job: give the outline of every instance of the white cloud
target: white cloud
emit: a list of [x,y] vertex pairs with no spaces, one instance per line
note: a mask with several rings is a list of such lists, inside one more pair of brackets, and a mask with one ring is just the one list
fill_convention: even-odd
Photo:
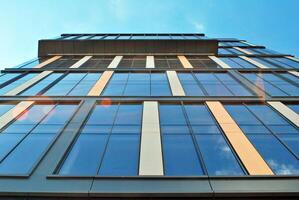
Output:
[[193,25],[195,30],[200,33],[203,33],[205,31],[205,27],[204,24],[203,24],[199,22],[194,22],[196,21],[192,22],[192,26]]

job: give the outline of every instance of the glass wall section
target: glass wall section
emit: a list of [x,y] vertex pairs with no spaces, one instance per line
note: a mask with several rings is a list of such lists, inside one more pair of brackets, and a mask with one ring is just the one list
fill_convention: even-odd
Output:
[[299,149],[295,143],[298,144],[299,132],[297,128],[287,121],[267,105],[226,105],[225,107],[237,123],[268,164],[275,174],[299,174],[299,164],[298,157]]
[[102,95],[105,96],[171,96],[171,93],[167,77],[165,73],[114,73],[112,77],[106,87]]
[[51,74],[40,81],[26,90],[19,94],[19,95],[26,96],[40,95],[43,89],[47,88],[47,87],[63,75],[63,73],[54,73],[52,74]]
[[244,53],[237,50],[233,48],[218,48],[218,54],[231,55],[244,55]]
[[241,74],[258,87],[263,90],[267,93],[272,96],[299,96],[299,87],[294,84],[274,74],[270,73],[243,73]]
[[154,58],[155,64],[155,68],[183,68],[183,66],[180,61],[177,57],[178,56],[155,56]]
[[72,96],[80,96],[87,95],[89,91],[100,77],[102,73],[69,73],[61,80],[44,93],[43,95],[48,96],[67,96],[65,95]]
[[273,50],[268,49],[264,48],[247,48],[246,50],[250,52],[255,55],[261,54],[272,55],[279,55],[279,54],[281,55],[282,53],[279,53]]
[[294,69],[299,69],[299,62],[294,61],[286,58],[280,57],[282,58],[251,58],[254,60],[261,63],[269,68],[277,68]]
[[42,58],[39,58],[31,60],[21,64],[22,65],[19,65],[12,68],[32,68],[36,67],[36,66],[50,58],[51,57],[46,58],[46,57]]
[[288,107],[299,115],[299,105],[297,104],[287,104]]
[[218,175],[243,175],[244,173],[238,162],[236,157],[220,131],[215,121],[208,110],[205,105],[197,105],[191,104],[187,105],[171,104],[160,104],[159,108],[160,114],[160,121],[162,136],[162,145],[164,161],[164,170],[166,176],[197,176],[206,174],[211,176]]
[[0,101],[0,117],[11,109],[16,105],[13,104],[2,104]]
[[256,66],[248,62],[243,59],[236,57],[220,57],[222,58],[218,58],[227,64],[232,68],[247,68],[251,69],[256,68]]
[[88,60],[79,67],[80,68],[97,69],[106,69],[112,61],[114,57],[115,56],[92,56],[92,58]]
[[182,85],[187,96],[252,96],[253,94],[239,82],[230,75],[226,73],[178,73],[178,76]]
[[75,111],[77,105],[68,105],[58,104],[56,105],[34,105],[24,113],[20,115],[17,119],[2,130],[0,136],[0,174],[4,174],[6,175],[11,174],[15,175],[20,174],[29,174],[41,158],[49,146],[49,145],[57,136]]
[[208,57],[192,56],[186,56],[186,57],[190,63],[194,68],[208,68],[206,69],[213,68],[222,68],[219,65],[209,58]]
[[12,82],[9,84],[1,88],[0,89],[0,95],[5,95],[5,93],[10,92],[8,91],[12,90],[17,87],[29,80],[36,76],[38,74],[34,73],[31,73],[26,75],[21,78],[17,79],[16,81]]
[[144,56],[124,56],[118,65],[117,68],[145,68],[146,62],[146,57]]
[[7,73],[3,74],[0,74],[0,85],[10,80],[15,78],[20,75],[22,74],[19,73]]
[[142,104],[112,104],[110,105],[96,105],[94,109],[74,144],[71,148],[64,162],[59,171],[59,174],[64,175],[90,176],[94,176],[98,175],[103,176],[134,176],[138,175],[139,152],[142,111]]
[[63,57],[59,59],[44,66],[43,69],[47,69],[64,68],[68,68],[70,67],[77,62],[83,57],[81,56],[63,56]]
[[246,46],[250,46],[250,45],[240,42],[219,42],[219,46],[240,46],[241,47]]

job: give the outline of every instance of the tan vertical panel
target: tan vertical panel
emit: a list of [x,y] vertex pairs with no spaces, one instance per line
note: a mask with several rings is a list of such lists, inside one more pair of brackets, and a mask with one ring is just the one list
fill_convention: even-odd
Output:
[[248,62],[260,68],[268,68],[268,67],[250,58],[245,56],[239,56],[239,57]]
[[143,107],[142,127],[141,142],[140,152],[139,171],[139,175],[163,175],[163,163],[162,152],[161,141],[160,128],[159,119],[158,102],[154,101],[145,101]]
[[272,171],[255,148],[241,130],[236,123],[225,109],[221,103],[217,101],[207,101],[206,103],[216,119],[223,131],[226,137],[234,149],[240,159],[244,165],[250,175],[273,175]]
[[287,56],[285,57],[294,61],[299,62],[299,59],[295,57],[289,56]]
[[211,59],[223,68],[231,68],[231,67],[220,59],[214,56],[209,56],[210,60]]
[[105,71],[101,76],[99,79],[91,89],[88,94],[87,96],[99,96],[102,92],[106,85],[109,81],[112,75],[113,75],[113,71]]
[[178,56],[178,58],[182,64],[184,68],[193,68],[193,67],[186,57],[184,56]]
[[237,47],[232,47],[235,49],[239,51],[249,55],[253,55],[254,54],[250,52],[245,49]]
[[4,127],[13,120],[20,114],[28,108],[35,102],[33,101],[23,101],[19,103],[14,107],[1,116],[0,117],[0,129],[2,129]]
[[123,57],[124,56],[115,56],[114,58],[107,68],[117,68],[118,64],[119,64]]
[[154,56],[146,56],[146,68],[155,68]]
[[86,56],[84,57],[72,65],[70,68],[78,68],[90,59],[93,57],[91,56]]
[[299,77],[299,72],[295,71],[288,71],[289,73],[298,77]]
[[53,72],[54,71],[45,71],[37,75],[31,79],[22,84],[15,88],[11,90],[5,94],[3,95],[9,96],[16,95],[28,88],[39,81]]
[[173,96],[185,96],[185,93],[181,84],[177,75],[176,71],[166,71],[170,86]]
[[61,58],[63,56],[55,56],[41,63],[34,67],[32,68],[41,68],[48,64],[49,64]]
[[277,101],[268,101],[268,104],[280,113],[286,118],[298,127],[299,127],[299,115],[287,106],[281,102]]

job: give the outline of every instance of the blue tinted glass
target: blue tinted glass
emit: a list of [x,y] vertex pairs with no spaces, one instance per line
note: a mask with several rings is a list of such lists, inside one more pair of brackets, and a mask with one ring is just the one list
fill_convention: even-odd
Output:
[[37,75],[36,73],[31,73],[24,76],[25,77],[20,78],[13,82],[0,89],[0,95],[4,95],[8,92],[12,90],[18,86],[31,79]]
[[112,77],[108,83],[103,93],[103,96],[121,96],[123,94],[124,88],[125,88],[128,77],[128,73],[114,73]]
[[265,124],[270,125],[284,125],[284,124],[288,125],[288,122],[284,119],[281,116],[268,106],[264,105],[251,105],[246,107],[250,110]]
[[129,76],[126,88],[125,87],[124,95],[127,96],[149,96],[150,94],[150,74],[140,73],[130,73]]
[[164,165],[165,175],[170,176],[195,176],[204,174],[193,142],[190,135],[164,135],[162,143],[163,149]]
[[298,158],[299,156],[299,135],[280,135],[279,138],[280,139],[295,153]]
[[22,174],[29,173],[33,166],[37,162],[41,155],[45,150],[48,145],[48,144],[52,139],[53,135],[49,134],[36,134],[34,135],[30,135],[23,140],[14,150],[12,153],[11,153],[1,162],[0,167],[0,174]]
[[188,116],[189,121],[191,125],[209,124],[215,124],[215,123],[209,112],[206,107],[207,106],[201,105],[184,105],[185,109]]
[[24,136],[23,134],[0,134],[0,147],[1,145],[0,152],[0,160],[2,160],[11,150]]
[[49,96],[60,96],[67,95],[76,85],[86,74],[87,73],[73,73],[69,74],[57,83],[46,92],[45,91],[44,95]]
[[118,125],[123,125],[127,124],[136,125],[140,125],[141,123],[142,105],[120,105],[119,108],[115,121],[115,124]]
[[203,156],[204,162],[207,169],[209,175],[244,175],[244,173],[237,161],[230,148],[224,139],[222,135],[197,135],[196,138]]
[[20,75],[19,73],[9,73],[5,74],[0,74],[0,85],[8,81],[9,80],[10,80]]
[[74,112],[77,106],[78,105],[57,105],[49,114],[41,123],[42,124],[65,124],[66,122],[71,116]]
[[82,96],[87,95],[90,90],[94,85],[100,77],[102,75],[99,73],[89,73],[91,74],[87,74],[72,90],[68,95],[69,96]]
[[1,116],[14,107],[16,105],[4,104],[0,104],[0,116]]
[[246,106],[240,105],[226,105],[225,107],[226,109],[229,113],[239,125],[258,125],[262,123],[245,107]]
[[108,176],[135,176],[137,175],[139,159],[139,136],[131,135],[112,135],[109,140],[107,148],[100,168],[99,175]]
[[186,121],[181,105],[160,105],[159,109],[160,117],[160,121],[161,125],[185,125],[187,124]]
[[15,124],[36,124],[41,121],[43,117],[52,109],[53,109],[54,105],[35,105],[30,108],[30,109],[25,112],[19,117],[18,117],[14,123]]
[[271,168],[275,173],[276,174],[283,174],[281,175],[290,174],[299,174],[299,161],[272,135],[248,135],[248,136],[250,140],[266,161]]
[[150,79],[151,86],[150,90],[151,94],[151,96],[171,96],[170,86],[169,88],[169,86],[167,77],[165,73],[152,73],[151,76],[151,81]]
[[88,175],[92,176],[96,175],[99,167],[99,163],[102,158],[108,136],[104,135],[87,135],[81,134],[72,148],[58,174],[65,175]]
[[26,96],[35,95],[37,94],[43,89],[52,83],[61,76],[62,76],[62,73],[55,73],[53,74],[52,74],[48,76],[41,81],[31,87],[20,94],[21,95]]
[[192,74],[188,73],[178,73],[178,76],[183,87],[186,95],[189,96],[205,96],[203,91],[202,90],[199,85],[194,78]]
[[299,105],[290,105],[292,104],[288,105],[288,107],[292,109],[294,111],[299,115]]
[[115,105],[114,104],[107,106],[97,105],[93,111],[90,117],[87,122],[87,124],[105,125],[112,125],[117,111],[118,109],[118,105]]

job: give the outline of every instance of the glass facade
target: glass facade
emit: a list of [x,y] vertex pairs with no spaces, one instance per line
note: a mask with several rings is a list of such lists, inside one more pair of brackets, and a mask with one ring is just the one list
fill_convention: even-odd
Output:
[[276,174],[298,174],[299,172],[298,148],[294,144],[299,140],[299,130],[287,121],[267,105],[226,105],[226,108],[230,114],[238,124],[251,142],[263,157],[271,168]]
[[201,34],[65,34],[56,39],[40,40],[39,57],[12,68],[1,70],[0,82],[0,195],[11,195],[41,198],[50,195],[59,196],[107,198],[114,197],[164,197],[170,193],[174,197],[197,197],[226,198],[259,197],[289,194],[296,196],[299,192],[299,129],[298,125],[299,107],[299,82],[298,59],[245,41],[232,38],[208,38]]
[[[60,132],[72,115],[77,105],[64,105],[56,104],[58,105],[51,104],[53,105],[34,105],[28,110],[15,119],[16,120],[3,129],[0,134],[0,174],[29,174],[42,157],[51,143]],[[0,106],[1,111],[4,109],[2,105]]]
[[178,73],[178,76],[181,82],[185,92],[187,96],[252,96],[253,94],[240,83],[228,74],[226,73],[192,73],[194,74],[188,73]]

